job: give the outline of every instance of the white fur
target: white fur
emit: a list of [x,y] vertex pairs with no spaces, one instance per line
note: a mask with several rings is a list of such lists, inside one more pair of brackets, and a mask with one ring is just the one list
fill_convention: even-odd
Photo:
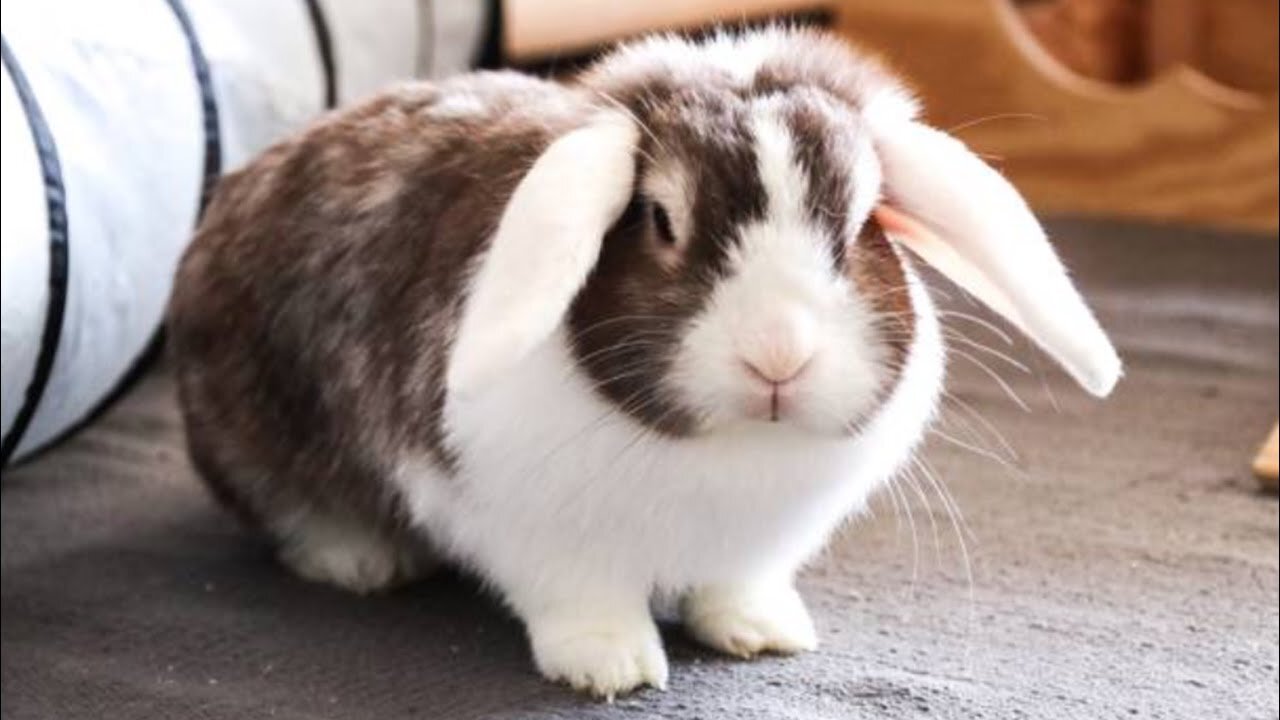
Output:
[[447,375],[449,390],[464,393],[475,389],[515,363],[553,331],[595,263],[605,231],[625,207],[631,195],[634,172],[634,151],[639,131],[629,119],[614,113],[603,113],[595,121],[552,142],[521,180],[507,205],[489,249],[476,274],[455,341]]
[[853,160],[853,175],[857,180],[853,185],[852,192],[853,196],[850,200],[850,221],[860,227],[871,214],[874,207],[880,201],[883,182],[883,174],[880,162],[871,138],[863,133],[856,140],[856,148]]
[[793,572],[823,545],[832,531],[909,458],[932,416],[942,380],[944,350],[927,292],[911,274],[911,295],[920,316],[901,381],[877,413],[853,437],[811,432],[795,424],[741,423],[689,439],[667,439],[646,429],[595,393],[576,365],[563,332],[537,347],[521,364],[471,395],[448,397],[445,417],[451,440],[462,458],[455,477],[445,477],[419,453],[403,457],[397,480],[414,522],[450,557],[477,570],[493,584],[527,624],[536,660],[543,673],[608,696],[642,684],[663,685],[667,673],[647,604],[652,594],[719,586],[773,587],[745,596],[740,608],[722,603],[711,615],[695,604],[689,614],[690,627],[711,644],[736,652],[810,647],[800,609],[785,602],[760,602],[761,597],[785,598]]
[[[797,164],[793,140],[770,103],[758,106],[753,123],[759,174],[769,202],[764,219],[745,227],[730,261],[732,272],[713,292],[706,311],[691,322],[675,364],[673,381],[681,397],[703,413],[711,425],[734,420],[745,410],[768,408],[768,388],[752,385],[742,363],[764,370],[761,375],[787,377],[792,369],[803,368],[788,387],[792,419],[813,430],[838,434],[872,402],[888,377],[882,344],[877,340],[872,311],[843,275],[834,272],[828,238],[810,223],[804,204],[808,190],[806,176]],[[877,190],[872,173],[860,192],[874,198]]]
[[[801,563],[836,523],[906,459],[931,416],[941,380],[942,351],[934,319],[923,317],[902,380],[886,403],[858,436],[819,435],[788,424],[744,423],[722,431],[674,441],[649,432],[598,395],[576,368],[565,338],[559,335],[532,353],[521,366],[466,400],[451,398],[445,413],[452,441],[462,451],[458,476],[444,481],[433,473],[421,478],[403,476],[401,483],[416,517],[455,554],[468,559],[513,595],[574,597],[599,585],[638,592],[736,580]],[[913,282],[912,300],[930,309],[923,289]],[[405,463],[422,463],[415,455]]]
[[691,632],[703,643],[729,654],[747,658],[768,651],[790,654],[815,649],[817,645],[816,631],[799,594],[788,580],[740,586],[716,586],[700,588],[690,593],[683,601],[682,615]]
[[[459,461],[451,477],[436,468],[425,453],[405,454],[394,477],[414,522],[448,556],[476,570],[492,584],[526,623],[536,663],[544,675],[608,697],[643,684],[664,686],[668,670],[649,604],[655,594],[681,595],[684,618],[695,636],[724,651],[744,655],[770,650],[792,652],[814,647],[817,634],[792,583],[796,570],[824,544],[832,531],[909,458],[932,417],[942,381],[943,347],[929,297],[909,267],[907,286],[919,319],[900,379],[875,412],[853,429],[847,423],[873,406],[889,375],[866,302],[833,265],[828,240],[809,225],[804,207],[805,177],[796,164],[793,141],[770,106],[758,111],[753,128],[768,205],[765,219],[742,228],[730,273],[692,324],[673,372],[679,396],[709,417],[702,433],[674,440],[645,427],[598,394],[575,360],[563,326],[486,381],[448,392],[443,420]],[[751,380],[741,362],[760,353],[808,355],[792,405],[779,422],[751,419]],[[489,263],[509,241],[499,237]],[[507,260],[534,261],[516,253]]]
[[728,72],[743,84],[750,83],[764,64],[779,53],[783,46],[783,36],[776,31],[741,34],[718,33],[711,41],[699,46],[691,46],[686,42],[684,47],[695,47],[698,57],[693,61],[701,66],[695,71],[704,72],[707,65]]
[[281,542],[279,553],[280,559],[302,578],[317,582],[324,582],[358,593],[365,593],[383,589],[397,582],[409,579],[425,569],[420,558],[415,557],[412,548],[403,547],[360,525],[312,513],[301,513],[275,521],[273,531]]
[[[834,530],[910,459],[935,413],[946,363],[939,325],[928,294],[904,257],[905,277],[916,323],[896,384],[873,305],[836,266],[826,233],[808,217],[806,177],[776,100],[755,100],[750,130],[767,203],[763,218],[736,229],[724,276],[686,327],[664,391],[695,412],[702,424],[688,437],[672,438],[642,424],[599,393],[576,359],[562,318],[594,265],[603,236],[634,193],[637,126],[612,113],[553,142],[517,186],[471,284],[453,344],[441,421],[457,462],[446,472],[424,448],[401,449],[392,477],[414,526],[443,554],[484,577],[525,623],[538,669],[546,676],[609,698],[644,684],[664,687],[669,669],[649,606],[655,597],[678,597],[685,625],[703,643],[737,655],[813,649],[818,637],[794,583],[795,572],[824,545]],[[850,57],[852,85],[866,85],[861,112],[873,138],[858,137],[851,151],[850,237],[879,199],[882,172],[891,200],[952,236],[957,251],[1001,283],[1021,324],[1092,390],[1106,392],[1118,374],[1118,361],[1016,192],[958,143],[911,120],[916,110],[909,95]],[[299,515],[278,528],[285,559],[304,575],[359,589],[381,586],[406,569],[404,548],[322,517]],[[785,45],[776,32],[718,37],[701,47],[666,37],[623,48],[600,72],[643,80],[656,64],[691,74],[716,70],[745,85]],[[680,241],[688,241],[691,174],[669,158],[645,179],[645,193],[665,203]],[[760,414],[762,397],[771,402],[770,415]],[[468,111],[465,101],[444,111]],[[812,62],[840,61],[830,54]]]
[[702,76],[710,70],[727,73],[744,86],[752,81],[761,66],[780,51],[783,39],[778,31],[763,31],[747,34],[720,33],[703,43],[694,44],[677,35],[655,35],[623,47],[611,61],[612,66],[627,71],[631,69],[625,60],[632,59],[641,63],[659,62],[675,71]]
[[889,201],[929,227],[974,271],[998,293],[992,308],[1004,314],[1052,356],[1087,390],[1098,396],[1107,396],[1121,375],[1121,361],[1097,321],[1075,289],[1035,218],[1015,189],[955,138],[916,122],[872,120],[871,124],[885,174],[885,188]]
[[[724,73],[741,87],[752,84],[761,68],[792,48],[788,28],[776,26],[747,33],[722,32],[696,45],[675,34],[654,35],[623,46],[593,72],[620,81],[629,77],[641,80],[659,66],[671,72],[678,78],[703,79],[710,72]],[[884,122],[910,121],[919,114],[919,102],[898,83],[885,81],[875,68],[875,64],[850,54],[843,58],[828,55],[815,62],[844,62],[849,77],[863,81],[861,106],[864,117]]]
[[[689,437],[671,438],[640,423],[598,392],[575,358],[562,318],[598,255],[603,234],[633,193],[636,127],[616,117],[574,132],[552,144],[518,186],[471,287],[451,359],[442,423],[458,461],[448,474],[435,466],[425,450],[404,450],[392,477],[415,524],[443,554],[483,575],[525,622],[537,666],[544,675],[609,698],[643,684],[664,687],[669,669],[649,606],[654,597],[679,597],[683,620],[696,638],[728,653],[793,652],[815,647],[818,638],[794,583],[794,575],[850,514],[909,460],[934,414],[943,379],[944,350],[932,302],[905,258],[905,277],[917,324],[896,384],[870,302],[835,265],[829,240],[808,216],[806,180],[778,104],[765,98],[754,104],[751,126],[759,179],[768,197],[764,217],[737,229],[725,275],[687,326],[664,391],[703,421]],[[957,247],[1003,282],[1027,328],[1091,388],[1108,389],[1107,345],[1015,191],[955,142],[911,122],[914,105],[897,87],[871,88],[864,108],[892,199],[958,236]],[[702,48],[664,37],[624,49],[605,71],[641,75],[655,62],[696,73],[715,67],[746,83],[778,48],[776,35],[717,38]],[[881,168],[869,140],[860,138],[849,162],[855,177],[851,224],[861,224],[879,196]],[[688,233],[686,199],[693,193],[677,169],[651,174],[644,191],[668,205],[678,235]],[[326,566],[330,575],[349,575],[350,557],[339,552]],[[321,524],[305,531],[321,541],[340,534]],[[769,415],[760,414],[761,389],[771,390]]]
[[452,92],[444,95],[440,101],[430,106],[430,113],[433,117],[441,119],[452,119],[469,117],[479,115],[486,111],[487,105],[485,101],[475,95],[462,92]]
[[536,622],[528,624],[536,665],[545,677],[566,682],[576,689],[612,700],[615,695],[645,684],[665,690],[668,676],[668,664],[657,629],[643,604],[622,602],[619,610],[589,604],[561,604],[560,610],[540,614]]

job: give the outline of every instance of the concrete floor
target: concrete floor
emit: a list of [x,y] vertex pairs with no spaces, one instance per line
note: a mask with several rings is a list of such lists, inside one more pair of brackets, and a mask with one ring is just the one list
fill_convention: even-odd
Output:
[[[1278,504],[1248,476],[1248,459],[1277,414],[1277,242],[1263,238],[1059,220],[1051,229],[1128,362],[1128,375],[1111,401],[1092,402],[1043,362],[1032,376],[1001,372],[1033,410],[1020,411],[987,376],[957,359],[950,388],[1001,432],[1018,459],[999,462],[936,437],[927,456],[966,516],[964,548],[934,489],[899,486],[898,512],[886,492],[874,503],[875,515],[852,523],[805,575],[802,588],[820,627],[822,648],[809,656],[741,662],[715,657],[669,629],[672,683],[666,692],[645,691],[608,706],[586,701],[535,677],[519,626],[466,580],[446,573],[386,597],[359,599],[295,581],[274,566],[263,547],[214,508],[196,486],[182,452],[169,376],[157,371],[100,423],[57,450],[4,476],[1,669],[3,718],[570,718],[1021,718],[1276,718],[1278,714]],[[991,432],[954,405],[942,432],[999,454],[1009,454]],[[1023,345],[1015,353],[1035,365],[1036,356]]]

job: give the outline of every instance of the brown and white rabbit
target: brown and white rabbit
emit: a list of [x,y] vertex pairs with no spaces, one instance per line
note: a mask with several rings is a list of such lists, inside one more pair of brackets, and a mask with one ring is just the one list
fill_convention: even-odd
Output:
[[411,84],[323,120],[224,180],[178,273],[170,323],[192,458],[215,492],[274,536],[284,562],[301,576],[367,592],[413,576],[419,543],[482,576],[524,621],[541,673],[603,697],[667,681],[667,662],[649,607],[654,593],[679,594],[684,623],[698,640],[736,656],[812,649],[817,638],[793,578],[834,529],[909,459],[933,417],[943,380],[944,348],[931,300],[898,241],[910,244],[1011,319],[1094,394],[1106,395],[1120,375],[1120,362],[1017,192],[960,143],[914,120],[915,104],[895,78],[832,38],[804,31],[775,29],[694,42],[665,35],[624,46],[563,86],[509,73],[480,73],[437,84]]

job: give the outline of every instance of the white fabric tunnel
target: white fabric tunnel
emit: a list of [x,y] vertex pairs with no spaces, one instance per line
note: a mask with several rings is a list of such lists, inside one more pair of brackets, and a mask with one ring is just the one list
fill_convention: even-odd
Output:
[[392,82],[415,76],[441,76],[469,68],[484,39],[488,3],[465,0],[148,0],[15,0],[5,2],[3,84],[0,88],[0,129],[3,145],[0,235],[3,250],[0,415],[5,465],[56,440],[98,408],[143,354],[162,319],[176,263],[197,222],[203,194],[215,178],[330,106],[357,100]]

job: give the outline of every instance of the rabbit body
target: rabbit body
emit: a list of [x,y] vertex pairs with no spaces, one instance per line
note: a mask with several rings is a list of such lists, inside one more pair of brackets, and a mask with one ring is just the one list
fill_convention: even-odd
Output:
[[[566,85],[505,73],[480,73],[436,84],[409,84],[327,117],[223,180],[176,278],[170,328],[191,457],[214,493],[277,541],[282,561],[302,576],[365,593],[411,578],[442,557],[482,576],[524,622],[541,673],[603,697],[667,681],[667,664],[649,607],[654,595],[675,596],[690,633],[712,647],[741,656],[813,649],[818,637],[794,584],[796,571],[910,459],[934,416],[946,359],[936,312],[907,255],[889,239],[871,211],[887,195],[930,208],[902,179],[920,171],[882,156],[881,147],[917,147],[937,133],[914,123],[914,104],[891,76],[830,38],[802,31],[773,30],[697,43],[666,36],[623,47]],[[990,181],[962,147],[943,144],[937,156]],[[1034,258],[1059,274],[1053,254]]]

